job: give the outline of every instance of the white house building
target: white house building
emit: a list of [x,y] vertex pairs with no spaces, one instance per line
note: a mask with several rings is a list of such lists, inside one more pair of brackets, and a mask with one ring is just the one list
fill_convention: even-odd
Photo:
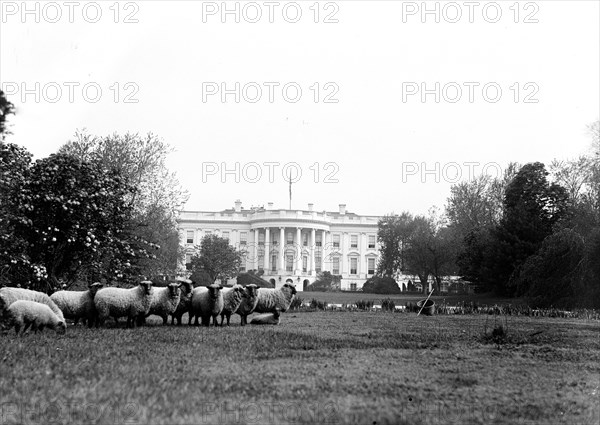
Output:
[[311,203],[306,210],[275,209],[270,202],[267,208],[244,209],[238,199],[234,208],[216,212],[194,211],[181,211],[178,221],[180,240],[186,251],[186,264],[190,262],[195,248],[206,234],[215,234],[228,239],[231,245],[236,246],[244,252],[241,271],[254,270],[264,270],[263,279],[270,281],[278,287],[291,280],[300,292],[316,279],[317,273],[327,271],[341,276],[341,290],[357,290],[375,273],[379,254],[377,239],[378,216],[364,216],[346,211],[346,204],[340,204],[337,212],[315,211]]

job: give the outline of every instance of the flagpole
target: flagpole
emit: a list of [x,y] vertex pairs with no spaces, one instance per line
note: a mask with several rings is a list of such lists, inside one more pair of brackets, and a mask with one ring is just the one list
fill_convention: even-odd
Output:
[[292,185],[291,174],[292,173],[288,174],[289,182],[289,210],[291,210],[292,192]]

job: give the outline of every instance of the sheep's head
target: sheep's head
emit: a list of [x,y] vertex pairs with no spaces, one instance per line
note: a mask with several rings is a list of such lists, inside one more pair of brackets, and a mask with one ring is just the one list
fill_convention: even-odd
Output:
[[88,288],[93,298],[97,292],[97,291],[103,287],[103,284],[99,282],[94,282],[96,283],[91,284]]
[[296,295],[297,291],[295,287],[292,285],[288,283],[287,283],[283,285],[283,288],[285,288],[290,291],[292,295]]
[[61,334],[65,334],[66,332],[66,324],[64,321],[60,321],[53,326],[52,327],[57,333]]
[[193,287],[192,281],[185,279],[187,280],[180,280],[178,286],[181,290],[182,291],[182,295],[186,296],[190,295],[194,288]]
[[176,283],[171,283],[168,285],[169,295],[172,298],[176,298],[180,296],[180,285]]
[[245,287],[245,291],[244,296],[248,298],[252,298],[257,296],[258,290],[258,286],[254,284],[250,284]]
[[213,284],[207,287],[209,291],[211,298],[216,299],[218,298],[220,293],[222,289],[222,286],[217,284]]
[[150,281],[141,281],[139,285],[144,291],[146,295],[151,295],[152,293],[152,282]]

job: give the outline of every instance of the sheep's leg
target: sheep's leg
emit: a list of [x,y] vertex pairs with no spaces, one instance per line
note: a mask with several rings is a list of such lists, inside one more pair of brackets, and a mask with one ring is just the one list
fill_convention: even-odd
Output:
[[163,321],[163,325],[167,325],[168,323],[168,317],[166,314],[162,316]]
[[[194,324],[195,326],[199,326],[199,324],[198,320],[199,316],[197,315],[195,316],[195,320]],[[205,319],[202,319],[202,323],[204,320]]]
[[25,333],[31,326],[33,330],[32,323],[31,321],[27,321],[26,323],[25,321],[25,327],[24,325],[23,333]]
[[220,326],[223,326],[225,315],[223,312],[221,315],[221,322]]
[[19,322],[15,323],[14,328],[15,326],[16,335],[18,335],[19,334],[20,328],[21,327],[19,323],[17,323]]

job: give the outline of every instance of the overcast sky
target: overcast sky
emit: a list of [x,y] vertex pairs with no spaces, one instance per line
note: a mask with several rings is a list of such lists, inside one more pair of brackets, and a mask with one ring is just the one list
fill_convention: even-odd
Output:
[[26,146],[38,159],[55,151],[79,129],[87,128],[92,134],[154,132],[176,148],[168,162],[191,195],[186,210],[219,210],[231,207],[238,197],[246,207],[274,202],[276,207],[288,207],[288,187],[281,171],[302,172],[293,185],[292,208],[304,208],[311,201],[317,210],[336,210],[341,202],[353,213],[377,215],[406,210],[423,214],[432,204],[443,208],[452,182],[486,168],[491,175],[512,160],[522,163],[574,157],[588,150],[590,140],[585,127],[600,117],[600,13],[598,1],[554,1],[516,2],[426,2],[431,13],[423,15],[422,2],[366,1],[306,2],[226,2],[234,13],[222,15],[222,2],[168,1],[107,2],[27,2],[30,14],[23,14],[22,2],[1,1],[0,82],[17,109],[8,141]]

